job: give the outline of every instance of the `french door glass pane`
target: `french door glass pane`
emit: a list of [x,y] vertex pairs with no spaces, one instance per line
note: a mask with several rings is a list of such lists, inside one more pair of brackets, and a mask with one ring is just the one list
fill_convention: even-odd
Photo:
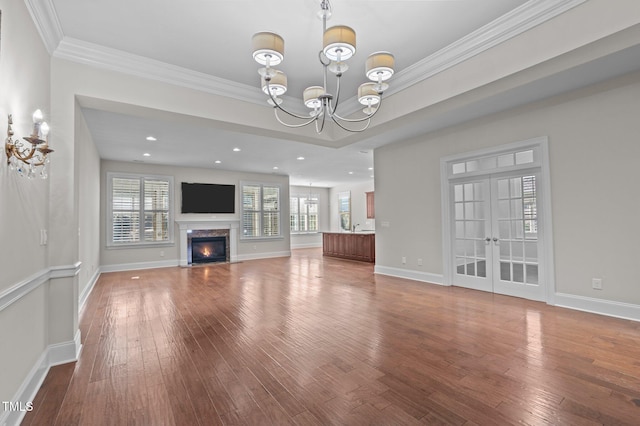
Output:
[[522,176],[513,178],[500,178],[497,182],[499,200],[497,201],[498,210],[499,256],[500,280],[521,284],[538,284],[537,223],[537,208],[536,201],[537,197],[535,176]]
[[471,182],[473,183],[455,184],[453,188],[455,228],[455,240],[456,274],[481,277],[486,277],[486,244],[485,240],[487,229],[485,210],[489,202],[483,198],[488,194],[484,189],[485,182]]

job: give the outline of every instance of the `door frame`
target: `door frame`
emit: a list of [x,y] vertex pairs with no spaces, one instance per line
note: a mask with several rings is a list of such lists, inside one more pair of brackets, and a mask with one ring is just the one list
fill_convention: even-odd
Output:
[[[553,236],[548,137],[544,136],[535,138],[443,157],[440,160],[441,197],[442,237],[443,276],[443,284],[449,286],[453,284],[454,268],[452,232],[450,182],[459,178],[489,175],[528,169],[534,167],[539,169],[540,181],[538,186],[540,203],[542,208],[538,211],[539,218],[544,222],[544,232],[539,237],[539,242],[542,246],[543,253],[539,261],[542,266],[540,274],[545,296],[544,301],[548,304],[554,304],[556,291],[553,246]],[[451,174],[452,165],[485,157],[490,157],[533,148],[538,153],[534,164],[529,163],[518,166],[499,167],[492,169],[467,172],[458,177]]]

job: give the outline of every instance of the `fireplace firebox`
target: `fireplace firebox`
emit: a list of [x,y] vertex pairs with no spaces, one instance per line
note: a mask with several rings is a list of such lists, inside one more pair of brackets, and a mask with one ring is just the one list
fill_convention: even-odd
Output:
[[209,236],[211,237],[193,238],[191,240],[191,263],[194,264],[221,262],[225,262],[227,258],[226,236]]

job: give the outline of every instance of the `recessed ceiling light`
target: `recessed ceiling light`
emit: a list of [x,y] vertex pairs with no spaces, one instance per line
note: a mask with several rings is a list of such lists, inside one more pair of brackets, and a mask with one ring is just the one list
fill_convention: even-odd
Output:
[[274,166],[273,169],[274,170],[279,170],[279,167],[278,166]]
[[306,158],[304,156],[301,156],[297,157],[297,160],[303,160]]
[[149,153],[144,153],[143,156],[145,157],[149,157],[152,155]]
[[158,139],[153,136],[147,136],[146,139],[148,141],[158,141],[156,140]]
[[373,170],[373,167],[369,167],[368,169],[369,171]]
[[232,149],[234,150],[232,151],[236,152],[240,152],[241,150],[242,149],[237,147]]
[[355,173],[353,171],[349,171],[348,174],[352,175]]
[[216,160],[215,163],[216,164],[221,164],[221,161],[220,160]]

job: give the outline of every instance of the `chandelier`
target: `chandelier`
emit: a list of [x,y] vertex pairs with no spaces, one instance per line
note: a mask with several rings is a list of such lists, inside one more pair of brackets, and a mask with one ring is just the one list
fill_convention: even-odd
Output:
[[[321,0],[319,16],[323,24],[323,48],[318,54],[319,61],[323,68],[323,85],[307,87],[303,92],[303,104],[311,109],[309,115],[302,115],[291,112],[283,108],[281,96],[287,91],[287,77],[282,71],[272,68],[284,60],[284,39],[274,32],[257,32],[252,38],[254,60],[265,67],[258,69],[261,79],[261,89],[268,97],[267,102],[274,107],[275,117],[282,125],[293,128],[302,127],[315,122],[316,133],[321,133],[328,118],[342,129],[352,132],[361,132],[369,127],[371,119],[380,108],[383,93],[389,86],[385,82],[394,74],[394,56],[388,52],[376,52],[367,57],[365,74],[371,81],[360,85],[357,92],[358,102],[366,107],[362,110],[365,116],[357,118],[348,118],[340,116],[337,112],[340,96],[340,79],[349,67],[345,62],[356,53],[356,35],[353,29],[343,25],[327,28],[326,24],[332,13],[329,0]],[[336,76],[335,96],[329,92],[327,86],[328,70]],[[286,122],[280,117],[279,112],[294,118],[297,122]]]
[[13,139],[14,133],[12,127],[13,122],[11,114],[8,118],[7,137],[5,141],[5,151],[7,158],[7,163],[10,169],[15,171],[21,176],[32,178],[36,175],[36,168],[41,166],[40,173],[40,178],[45,179],[48,177],[47,172],[47,166],[49,162],[48,154],[55,151],[49,148],[48,140],[49,128],[48,124],[43,119],[42,113],[39,109],[34,112],[32,117],[34,125],[33,130],[31,135],[23,138],[26,144],[17,138]]

